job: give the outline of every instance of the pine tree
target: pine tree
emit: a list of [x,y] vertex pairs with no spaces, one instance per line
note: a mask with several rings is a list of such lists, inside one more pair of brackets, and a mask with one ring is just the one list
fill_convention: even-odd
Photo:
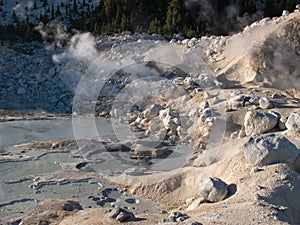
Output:
[[269,17],[273,17],[275,15],[274,11],[275,7],[275,3],[274,0],[265,0],[264,5],[264,16]]
[[13,22],[17,24],[19,23],[18,18],[16,14],[15,10],[13,10],[12,15]]
[[161,31],[161,22],[156,18],[150,22],[148,30],[149,33],[160,33]]
[[165,24],[165,28],[167,32],[167,33],[171,34],[177,32],[179,32],[182,20],[182,16],[180,14],[180,9],[182,9],[179,0],[171,0],[171,1],[167,10],[166,20]]
[[297,5],[297,0],[290,0],[288,3],[287,8],[289,11],[293,11],[294,10],[296,5]]
[[52,3],[51,8],[51,18],[53,19],[55,17],[54,6]]
[[144,32],[143,31],[143,27],[139,25],[137,25],[135,31],[135,32],[140,33]]
[[122,16],[123,16],[121,13],[120,5],[118,5],[117,8],[115,18],[116,23],[119,24],[120,24]]
[[279,16],[282,12],[282,11],[287,9],[286,6],[287,6],[286,2],[287,4],[286,0],[280,0],[278,4],[278,12]]
[[[34,0],[33,9],[37,9],[37,4],[36,0]],[[2,1],[3,0],[1,0],[1,1]]]
[[74,0],[73,3],[73,11],[76,15],[77,13],[78,8],[77,5],[76,0]]
[[121,26],[120,24],[121,31],[125,31],[127,27],[127,20],[125,14],[123,14],[121,20]]
[[59,5],[57,5],[55,15],[57,16],[55,17],[61,16],[60,8]]
[[0,1],[0,6],[3,6],[4,4],[3,0]]
[[247,12],[251,14],[256,12],[256,6],[254,1],[252,0],[241,0],[240,3],[240,14],[242,15]]
[[48,1],[47,0],[43,0],[43,2],[42,7],[46,7],[48,5]]

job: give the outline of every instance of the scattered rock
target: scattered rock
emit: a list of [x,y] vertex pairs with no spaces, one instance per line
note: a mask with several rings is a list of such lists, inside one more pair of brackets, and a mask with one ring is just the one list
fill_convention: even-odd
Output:
[[192,202],[186,210],[189,211],[196,209],[203,203],[205,202],[203,197],[199,197],[201,198],[198,198],[193,201]]
[[132,146],[131,153],[131,158],[133,159],[152,158],[162,158],[167,156],[171,154],[173,152],[167,147],[159,147],[151,148],[153,147],[144,146],[140,144],[134,144],[136,145]]
[[291,131],[299,133],[300,131],[300,113],[295,112],[291,114],[288,118],[285,124],[285,125],[289,131]]
[[244,122],[245,132],[247,136],[254,134],[260,134],[265,133],[275,128],[278,123],[279,118],[275,115],[270,113],[264,113],[253,111],[248,111],[245,116]]
[[207,119],[213,116],[214,114],[214,113],[213,109],[209,108],[207,108],[203,110],[201,115],[200,118],[203,123],[206,119]]
[[63,208],[63,210],[68,211],[81,210],[83,209],[81,205],[80,205],[78,201],[68,200],[64,203]]
[[110,211],[107,215],[109,218],[117,220],[119,222],[127,222],[132,220],[136,218],[135,217],[133,213],[125,210],[126,209],[121,208],[117,207],[119,208],[115,208]]
[[289,11],[287,10],[283,10],[282,15],[283,16],[288,16],[289,15]]
[[107,151],[110,152],[129,152],[130,150],[130,148],[124,144],[122,143],[109,143],[105,145]]
[[289,141],[286,137],[280,135],[272,134],[265,134],[263,135],[254,135],[249,138],[246,143],[242,144],[242,150],[246,159],[254,166],[262,166],[279,163],[286,163],[299,172],[300,167],[300,163],[298,158],[299,156],[299,151],[296,146]]
[[179,117],[177,113],[173,112],[169,109],[165,109],[167,110],[161,110],[159,115],[163,122],[164,126],[167,129],[174,130],[178,129],[176,128],[181,125]]
[[170,219],[174,222],[182,222],[188,219],[189,217],[188,215],[178,212],[171,212],[169,216],[169,220]]
[[202,111],[205,109],[209,108],[209,104],[208,101],[204,101],[202,102],[201,102],[199,106],[199,110]]
[[228,192],[227,188],[228,186],[225,182],[218,178],[212,177],[214,178],[209,178],[204,180],[200,183],[200,187],[199,192],[204,201],[212,202],[213,203],[221,201],[226,197]]
[[259,99],[259,107],[262,109],[269,109],[274,108],[274,106],[272,102],[267,98],[265,97],[263,97]]
[[152,119],[158,116],[161,109],[162,110],[165,108],[160,105],[155,104],[153,105],[148,109],[144,111],[144,117],[150,119]]
[[227,105],[227,109],[230,110],[236,110],[244,107],[244,103],[245,97],[244,95],[237,95],[239,96],[235,96],[228,101]]

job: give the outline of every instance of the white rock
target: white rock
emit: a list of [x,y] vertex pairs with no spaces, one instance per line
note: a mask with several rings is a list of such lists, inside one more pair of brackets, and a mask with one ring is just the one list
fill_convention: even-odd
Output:
[[200,197],[201,198],[198,198],[192,201],[192,202],[186,210],[187,211],[191,211],[198,208],[201,204],[202,203],[204,202],[204,198]]
[[261,97],[259,100],[259,105],[261,109],[269,109],[274,108],[274,106],[272,102],[267,98],[265,97]]
[[269,113],[262,113],[254,111],[248,111],[245,116],[244,123],[245,131],[247,136],[254,134],[260,134],[265,133],[275,128],[278,123],[279,117],[273,114]]
[[200,187],[199,192],[201,196],[204,200],[205,201],[213,202],[213,203],[221,201],[226,197],[228,192],[227,187],[228,187],[226,183],[220,179],[218,178],[209,178],[204,180],[200,183]]
[[287,10],[283,10],[282,15],[283,16],[288,16],[289,15],[289,11]]
[[246,159],[254,166],[263,166],[278,163],[286,163],[298,171],[300,168],[299,151],[295,145],[291,143],[288,139],[283,136],[274,134],[265,134],[263,135],[255,135],[250,137],[246,143],[242,146],[242,150]]
[[285,125],[286,125],[286,128],[290,131],[296,132],[300,132],[300,113],[295,112],[291,114],[288,118]]

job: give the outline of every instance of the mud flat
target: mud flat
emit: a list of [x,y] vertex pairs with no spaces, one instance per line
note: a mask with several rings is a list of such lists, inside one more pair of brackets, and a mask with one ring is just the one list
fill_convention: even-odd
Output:
[[[94,170],[91,166],[87,165],[82,155],[74,138],[72,127],[72,120],[64,118],[54,118],[56,119],[34,120],[21,120],[5,122],[0,122],[1,138],[0,168],[2,172],[1,179],[0,198],[1,218],[5,218],[10,219],[17,218],[29,212],[41,202],[46,199],[79,199],[83,208],[112,207],[126,207],[135,213],[156,212],[160,211],[161,207],[153,202],[134,197],[123,189],[111,184],[101,173]],[[108,122],[104,120],[99,120],[98,123],[101,128],[107,127]],[[117,166],[111,165],[111,169],[115,170]],[[108,131],[106,136],[111,136]]]

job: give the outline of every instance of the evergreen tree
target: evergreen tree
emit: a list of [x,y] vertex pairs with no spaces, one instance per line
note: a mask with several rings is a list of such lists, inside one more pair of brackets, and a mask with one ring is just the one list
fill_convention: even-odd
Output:
[[52,3],[51,8],[51,18],[54,18],[55,17],[54,6]]
[[280,0],[278,4],[278,14],[280,15],[283,11],[284,10],[288,9],[287,8],[287,4],[286,0]]
[[4,4],[3,0],[0,1],[0,6],[3,6]]
[[43,0],[43,2],[42,7],[46,7],[48,5],[48,1],[47,0]]
[[276,15],[276,13],[274,13],[275,5],[275,1],[273,0],[265,0],[264,5],[264,16],[268,17],[272,17]]
[[116,13],[115,20],[117,24],[120,24],[122,16],[123,16],[121,12],[120,5],[118,5],[117,8]]
[[[37,9],[37,4],[36,0],[34,0],[33,9]],[[3,0],[1,0],[1,1],[2,1]]]
[[19,23],[18,18],[16,14],[15,10],[13,10],[12,15],[13,22],[17,24]]
[[127,27],[127,20],[125,14],[123,14],[121,20],[121,26],[120,24],[121,31],[125,31]]
[[161,22],[156,18],[150,22],[149,26],[148,31],[150,34],[153,33],[161,33]]
[[165,27],[167,33],[171,34],[177,32],[179,32],[182,20],[182,16],[180,14],[181,7],[180,2],[179,0],[171,0],[169,6],[167,10],[166,20]]
[[61,16],[60,8],[59,5],[57,5],[55,15],[57,16],[55,17]]
[[252,0],[240,0],[240,14],[242,15],[247,12],[251,14],[256,12],[256,6],[254,1]]

